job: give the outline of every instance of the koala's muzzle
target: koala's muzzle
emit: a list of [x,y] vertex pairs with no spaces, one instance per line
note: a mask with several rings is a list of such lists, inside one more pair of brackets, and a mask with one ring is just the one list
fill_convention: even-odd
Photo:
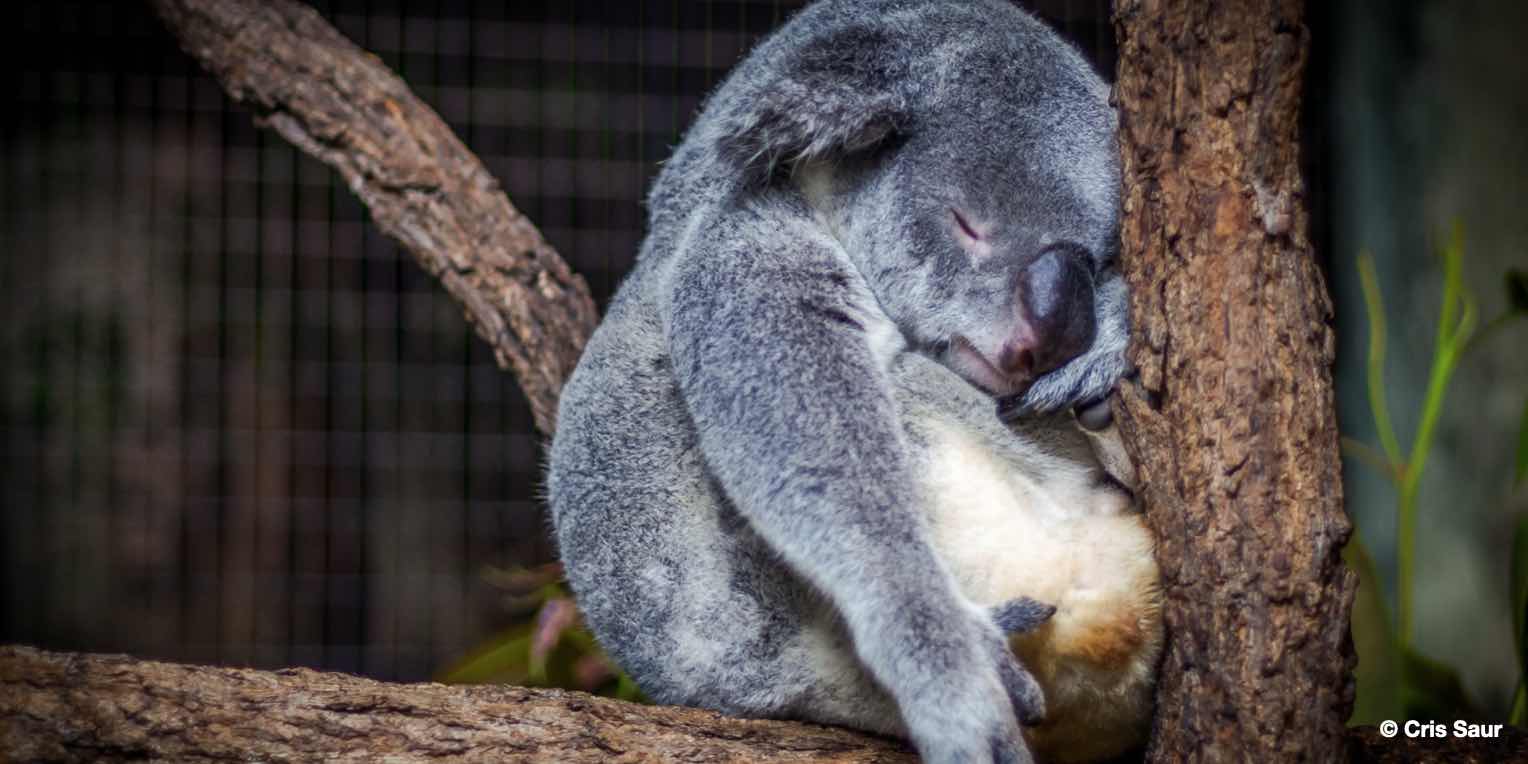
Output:
[[1069,248],[1053,247],[1045,251],[1019,273],[1016,288],[1016,299],[1021,325],[1000,351],[998,368],[1009,376],[1034,378],[1060,367],[1086,350],[1091,345],[1095,332],[1093,275],[1084,255]]

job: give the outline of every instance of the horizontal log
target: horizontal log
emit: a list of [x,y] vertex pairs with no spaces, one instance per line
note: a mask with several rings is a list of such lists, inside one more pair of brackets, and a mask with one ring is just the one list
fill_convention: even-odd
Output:
[[9,761],[236,760],[445,760],[593,762],[754,761],[859,763],[916,761],[901,743],[838,729],[794,722],[736,719],[697,709],[640,705],[571,691],[503,686],[462,686],[386,683],[343,674],[297,669],[270,671],[175,664],[113,655],[72,654],[11,646],[0,647],[0,759]]

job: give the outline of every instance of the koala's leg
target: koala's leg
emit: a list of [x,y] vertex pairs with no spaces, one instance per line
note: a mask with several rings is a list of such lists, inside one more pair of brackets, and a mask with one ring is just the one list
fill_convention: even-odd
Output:
[[674,369],[707,465],[739,513],[787,566],[825,595],[844,621],[857,657],[896,700],[908,732],[926,760],[937,762],[1028,761],[1019,723],[1044,715],[1039,687],[1009,654],[1004,637],[986,614],[962,597],[928,542],[917,511],[915,478],[892,396],[886,360],[875,353],[868,328],[885,317],[866,301],[859,277],[835,242],[783,201],[773,208],[766,197],[695,230],[695,240],[674,267],[669,335]]
[[657,702],[707,707],[740,716],[800,718],[894,734],[902,730],[895,705],[860,666],[837,615],[823,598],[795,575],[732,508],[711,477],[698,449],[695,430],[679,396],[655,322],[618,303],[590,342],[578,371],[565,388],[559,426],[553,442],[548,491],[561,558],[588,625],[611,656]]

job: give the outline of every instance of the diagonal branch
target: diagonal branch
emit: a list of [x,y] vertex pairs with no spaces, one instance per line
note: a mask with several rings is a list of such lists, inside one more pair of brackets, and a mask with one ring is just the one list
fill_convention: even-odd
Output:
[[516,210],[493,177],[435,113],[375,57],[350,42],[311,9],[291,0],[150,0],[181,45],[218,79],[230,97],[254,110],[258,124],[269,127],[307,153],[337,170],[364,203],[380,229],[411,252],[462,306],[479,335],[489,342],[500,365],[513,371],[531,405],[537,427],[546,435],[554,431],[558,393],[572,370],[598,317],[585,281],[568,267],[529,220]]

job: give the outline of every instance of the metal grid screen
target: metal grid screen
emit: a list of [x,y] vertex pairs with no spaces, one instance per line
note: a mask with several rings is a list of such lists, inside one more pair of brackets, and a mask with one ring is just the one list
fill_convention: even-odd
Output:
[[[518,389],[467,328],[460,311],[412,260],[370,226],[364,209],[327,169],[260,129],[179,51],[143,4],[102,1],[16,3],[8,33],[0,131],[0,570],[0,642],[266,667],[304,665],[403,680],[424,678],[502,625],[503,610],[479,575],[483,567],[532,564],[552,558],[538,496],[541,447]],[[630,263],[642,234],[644,189],[707,92],[747,48],[800,4],[793,2],[631,2],[317,2],[316,7],[347,36],[381,57],[448,121],[604,302]],[[1039,11],[1112,73],[1113,40],[1106,1],[1042,2]]]

